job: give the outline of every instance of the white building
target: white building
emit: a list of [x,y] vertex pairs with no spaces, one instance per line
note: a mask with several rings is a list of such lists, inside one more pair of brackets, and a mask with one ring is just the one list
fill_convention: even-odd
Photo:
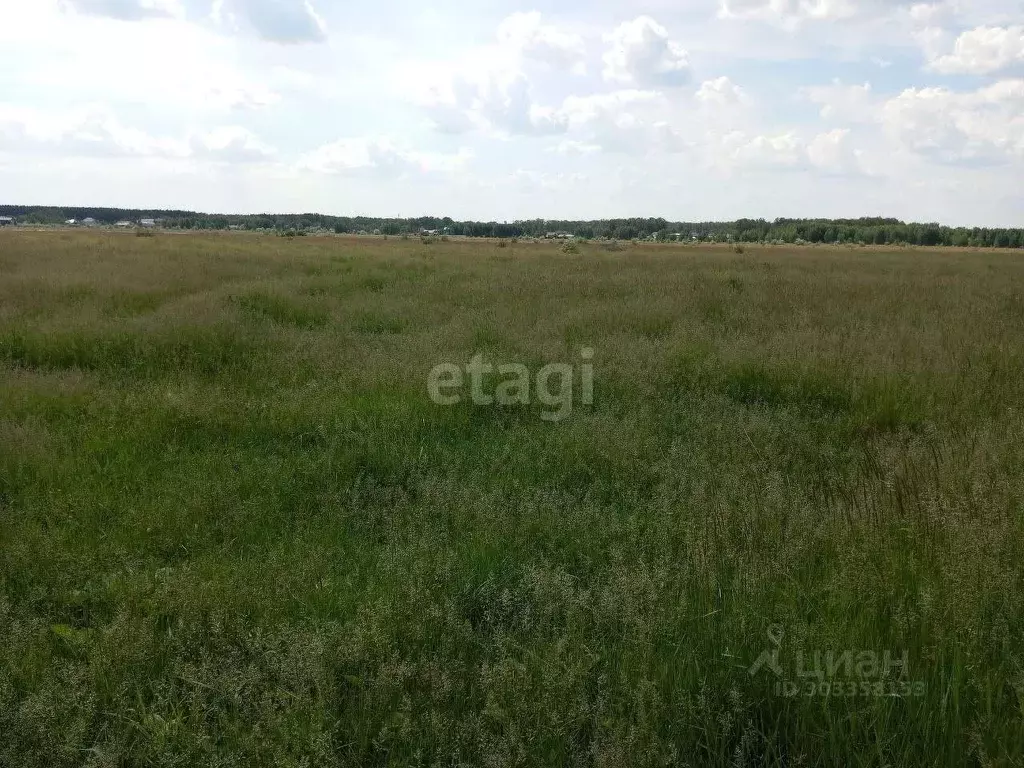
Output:
[[0,217],[0,226],[9,226],[15,223],[13,218],[9,217]]
[[151,228],[156,226],[156,220],[151,218],[144,218],[139,221],[139,224],[143,227]]

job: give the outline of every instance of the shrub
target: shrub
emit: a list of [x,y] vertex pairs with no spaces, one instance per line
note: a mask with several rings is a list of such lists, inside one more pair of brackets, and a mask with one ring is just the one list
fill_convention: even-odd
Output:
[[611,240],[611,241],[604,243],[602,247],[607,251],[616,252],[624,250],[622,246],[617,240]]
[[422,236],[421,239],[421,243],[425,245],[432,245],[436,243],[436,239],[431,236]]
[[741,255],[745,253],[745,249],[743,245],[739,244],[738,244],[734,246],[734,252]]
[[144,229],[140,229],[135,232],[136,237],[155,237],[155,232],[148,230]]
[[578,244],[572,241],[568,241],[563,244],[561,249],[563,253],[570,254],[580,254],[580,249]]
[[497,246],[500,248],[506,248],[508,247],[508,243],[506,240],[502,239],[498,241]]

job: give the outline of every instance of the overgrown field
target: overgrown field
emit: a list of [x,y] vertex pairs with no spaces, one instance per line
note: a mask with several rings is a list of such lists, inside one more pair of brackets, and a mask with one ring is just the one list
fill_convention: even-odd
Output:
[[[549,244],[363,239],[0,232],[0,766],[652,765],[1011,766],[1024,760],[1024,254],[1003,252],[748,247],[744,254],[709,247],[584,245],[576,255]],[[578,363],[584,346],[594,348],[595,402],[557,423],[541,420],[542,406],[435,406],[425,387],[432,366],[482,354],[495,363]]]

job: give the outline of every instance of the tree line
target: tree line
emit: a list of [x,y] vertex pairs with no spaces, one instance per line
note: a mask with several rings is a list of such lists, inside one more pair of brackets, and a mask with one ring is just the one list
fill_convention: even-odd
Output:
[[183,211],[77,207],[63,208],[0,205],[0,216],[12,217],[21,224],[56,225],[71,219],[79,221],[90,218],[102,225],[148,218],[160,220],[161,227],[188,230],[220,230],[232,228],[257,231],[361,233],[393,235],[414,234],[429,231],[456,236],[501,238],[540,238],[550,234],[570,235],[583,239],[638,239],[733,242],[819,243],[1024,248],[1024,229],[948,227],[937,223],[910,223],[890,218],[825,219],[741,219],[729,222],[672,222],[662,218],[631,218],[584,221],[532,219],[512,222],[456,221],[449,217],[387,218],[334,216],[313,213],[236,215],[212,214]]

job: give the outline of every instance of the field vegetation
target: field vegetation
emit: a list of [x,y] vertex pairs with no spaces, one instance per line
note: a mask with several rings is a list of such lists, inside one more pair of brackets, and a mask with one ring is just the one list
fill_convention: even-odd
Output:
[[[1012,766],[1024,758],[1024,257],[1012,251],[792,247],[578,244],[402,239],[0,231],[0,765],[13,767],[258,765],[707,766]],[[426,394],[427,373],[440,362],[463,364],[478,352],[497,363],[573,363],[584,346],[595,349],[596,402],[557,424],[539,419],[539,407],[439,407]],[[828,654],[899,659],[881,671],[812,661]]]

